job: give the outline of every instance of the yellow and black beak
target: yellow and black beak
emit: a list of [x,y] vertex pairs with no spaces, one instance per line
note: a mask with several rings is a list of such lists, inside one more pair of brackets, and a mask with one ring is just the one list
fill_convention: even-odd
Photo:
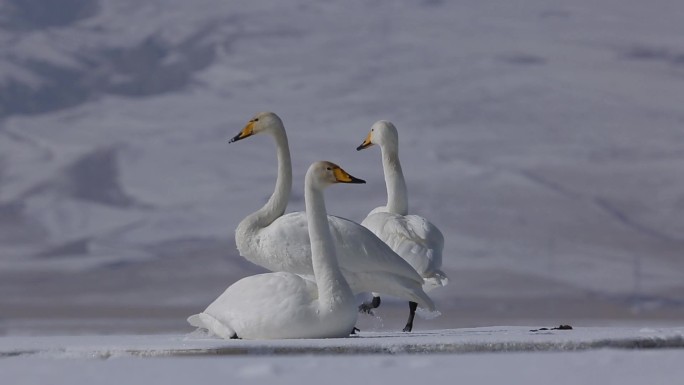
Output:
[[340,183],[344,183],[363,184],[367,181],[352,176],[345,171],[341,168],[337,167],[333,169],[333,170],[336,181]]
[[255,122],[256,121],[252,120],[247,123],[247,124],[240,132],[240,133],[230,139],[229,143],[235,142],[253,135],[253,131]]
[[357,151],[359,151],[368,147],[372,146],[373,144],[371,141],[371,133],[373,132],[369,132],[367,136],[361,145],[357,147]]

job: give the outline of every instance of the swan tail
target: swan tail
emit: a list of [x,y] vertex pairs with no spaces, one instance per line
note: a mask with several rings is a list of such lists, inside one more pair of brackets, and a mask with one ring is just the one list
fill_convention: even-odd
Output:
[[191,315],[191,316],[187,318],[187,322],[192,326],[199,328],[205,328],[200,318],[200,314],[194,314],[196,315]]
[[209,333],[225,339],[235,338],[237,334],[233,329],[218,320],[214,317],[206,313],[204,312],[190,316],[187,320],[189,324],[198,328],[205,329],[209,331]]
[[423,279],[416,280],[384,272],[370,272],[366,275],[357,273],[354,277],[355,279],[353,287],[355,293],[372,292],[374,296],[378,296],[387,295],[418,303],[420,307],[434,311],[435,307],[434,303],[422,288]]
[[426,292],[430,291],[436,288],[445,286],[448,284],[449,280],[445,273],[440,270],[436,270],[424,277],[423,290]]
[[426,309],[430,311],[435,311],[435,307],[434,303],[430,297],[426,293],[418,283],[411,281],[412,285],[406,285],[406,290],[404,298],[417,303],[422,308]]
[[414,298],[413,301],[418,303],[420,307],[424,308],[430,311],[430,312],[434,312],[436,310],[434,302],[431,299],[422,289],[420,290],[415,292]]

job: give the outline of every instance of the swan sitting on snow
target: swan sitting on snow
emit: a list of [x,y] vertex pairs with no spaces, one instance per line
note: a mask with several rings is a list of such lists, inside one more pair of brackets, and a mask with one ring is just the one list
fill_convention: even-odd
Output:
[[[292,173],[290,154],[287,137],[282,121],[277,115],[271,112],[264,112],[256,114],[230,142],[238,141],[256,134],[265,133],[274,137],[277,147],[278,171],[275,191],[264,206],[241,221],[236,230],[235,239],[240,254],[248,260],[272,271],[282,271],[310,277],[313,273],[311,244],[307,224],[307,215],[302,212],[295,212],[284,215],[291,191]],[[411,266],[368,229],[355,222],[335,216],[327,216],[331,234],[336,251],[341,272],[354,293],[373,292],[394,296],[415,302],[431,311],[434,310],[434,304],[422,287],[424,280]]]
[[333,239],[329,227],[322,190],[335,183],[365,183],[365,181],[355,178],[333,163],[320,161],[311,165],[305,177],[305,194],[306,214],[311,242],[311,255],[314,283],[295,274],[283,272],[261,274],[244,278],[232,285],[201,313],[188,318],[188,322],[195,327],[207,329],[213,334],[223,338],[265,339],[298,338],[332,338],[349,336],[357,320],[357,309],[354,295],[339,268]]
[[[438,228],[423,217],[416,215],[408,215],[408,202],[407,189],[398,155],[398,135],[397,130],[391,122],[382,120],[373,124],[369,133],[357,150],[361,150],[369,147],[374,144],[379,144],[381,151],[383,168],[388,198],[387,205],[375,209],[370,212],[362,224],[391,247],[398,254],[408,262],[425,280],[424,290],[428,291],[436,287],[443,286],[449,282],[445,273],[441,269],[444,237]],[[410,314],[404,331],[411,331],[417,305],[415,302],[409,302]],[[375,292],[372,302],[363,304],[361,309],[368,312],[380,305],[380,297]]]

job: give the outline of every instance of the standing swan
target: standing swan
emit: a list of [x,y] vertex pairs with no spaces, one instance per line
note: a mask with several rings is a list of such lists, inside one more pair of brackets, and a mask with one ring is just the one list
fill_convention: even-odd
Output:
[[[272,271],[281,271],[308,276],[313,274],[311,242],[307,228],[307,215],[302,212],[295,212],[284,215],[291,190],[292,173],[290,155],[287,137],[281,119],[273,112],[262,112],[255,115],[231,142],[237,141],[259,133],[266,133],[274,137],[277,145],[278,173],[275,191],[264,206],[241,221],[236,230],[235,240],[240,254],[248,260]],[[413,301],[430,310],[434,310],[434,303],[423,290],[423,278],[405,261],[368,229],[352,221],[334,216],[328,216],[332,238],[337,254],[340,270],[354,293],[369,292],[376,292]]]
[[194,326],[207,329],[213,334],[223,338],[265,339],[298,338],[332,338],[348,336],[355,324],[357,317],[355,298],[338,265],[335,249],[328,223],[323,193],[323,189],[335,183],[365,183],[365,181],[355,178],[333,163],[320,161],[312,164],[308,170],[305,180],[305,192],[306,214],[311,242],[311,255],[315,284],[295,274],[283,272],[261,274],[244,278],[233,284],[201,313],[188,318],[188,322]]
[[[408,262],[425,280],[424,290],[428,291],[436,287],[445,285],[449,282],[446,275],[441,269],[444,237],[438,228],[421,216],[413,215],[408,215],[408,202],[407,189],[398,155],[398,134],[394,125],[388,121],[381,120],[373,124],[367,137],[357,150],[362,150],[376,143],[380,146],[388,198],[387,205],[375,209],[370,212],[362,224],[386,243],[398,254]],[[410,314],[404,331],[411,332],[417,304],[409,301]],[[380,296],[374,293],[374,297],[371,303],[362,304],[362,310],[369,312],[380,304]]]

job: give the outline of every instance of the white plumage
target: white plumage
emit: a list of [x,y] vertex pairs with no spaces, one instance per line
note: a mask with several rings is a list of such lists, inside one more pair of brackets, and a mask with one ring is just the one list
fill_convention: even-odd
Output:
[[[307,230],[307,217],[305,213],[297,212],[284,215],[291,189],[292,172],[289,148],[286,134],[281,120],[275,113],[265,112],[256,115],[232,141],[240,140],[257,133],[267,133],[273,136],[277,145],[278,171],[275,191],[263,207],[243,220],[236,229],[236,242],[240,254],[248,260],[273,271],[284,271],[309,277],[313,274],[310,239]],[[422,288],[423,279],[411,266],[369,230],[353,221],[333,216],[328,216],[330,230],[337,254],[341,271],[354,293],[373,291],[394,296],[418,303],[429,310],[434,310],[434,304]]]
[[324,338],[345,337],[352,331],[358,315],[354,295],[339,269],[335,248],[327,221],[322,189],[333,183],[365,183],[348,174],[337,166],[328,162],[316,162],[310,167],[306,177],[305,194],[308,224],[307,233],[311,235],[310,249],[313,253],[308,258],[313,271],[313,282],[288,272],[267,273],[243,278],[231,286],[201,313],[187,318],[191,325],[209,330],[213,334],[223,338],[267,339],[294,338]]
[[448,278],[440,269],[442,262],[442,251],[444,243],[444,237],[438,228],[421,216],[415,215],[405,215],[383,212],[377,212],[367,216],[361,224],[369,229],[399,255],[403,258],[425,279],[424,290],[429,291],[436,287],[443,286],[448,282]]
[[[448,277],[441,269],[444,238],[440,230],[433,224],[421,216],[408,214],[408,195],[406,185],[398,155],[398,134],[394,125],[390,122],[381,120],[373,124],[369,133],[364,141],[356,150],[360,150],[377,143],[381,149],[384,175],[387,189],[388,200],[387,205],[373,209],[361,224],[366,227],[411,265],[425,280],[424,290],[428,291],[436,287],[443,286],[448,283]],[[412,328],[413,318],[416,307],[412,305],[408,322],[404,330],[409,332]],[[380,304],[379,298],[375,292],[373,304],[364,304],[367,311]]]

